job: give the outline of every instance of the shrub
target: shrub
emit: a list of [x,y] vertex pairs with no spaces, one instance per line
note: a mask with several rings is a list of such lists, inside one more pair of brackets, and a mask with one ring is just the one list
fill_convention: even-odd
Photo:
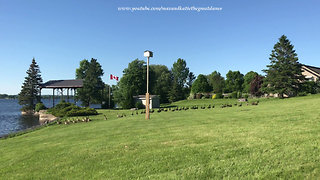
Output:
[[35,111],[38,112],[41,110],[43,110],[47,109],[45,105],[41,102],[39,103],[37,103],[35,107]]
[[24,106],[20,109],[22,112],[26,112],[33,111],[32,106]]
[[244,97],[246,99],[248,99],[249,95],[248,97],[248,94],[245,94]]
[[138,109],[143,109],[144,107],[143,103],[139,101],[137,103],[136,101],[135,107]]
[[234,99],[236,99],[238,97],[238,93],[236,92],[232,92],[230,97]]
[[204,98],[206,99],[210,99],[211,95],[209,93],[205,93],[207,94],[204,94]]
[[196,95],[196,99],[202,99],[202,94],[198,93]]
[[307,93],[305,92],[300,92],[299,91],[298,96],[307,96]]
[[222,99],[224,97],[222,93],[216,93],[216,97],[214,98],[218,99]]
[[96,110],[92,108],[84,108],[74,105],[76,104],[67,103],[62,101],[54,107],[49,109],[48,108],[48,113],[53,114],[53,115],[58,117],[71,116],[81,116],[96,115],[98,114]]

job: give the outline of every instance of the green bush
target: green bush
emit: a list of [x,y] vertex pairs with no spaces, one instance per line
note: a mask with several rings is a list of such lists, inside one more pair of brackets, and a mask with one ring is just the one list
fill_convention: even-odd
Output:
[[230,97],[233,97],[231,98],[236,99],[238,97],[238,93],[236,92],[232,92]]
[[307,93],[305,92],[300,92],[299,91],[298,96],[307,96]]
[[144,104],[143,106],[142,102],[138,101],[137,103],[136,101],[135,107],[138,109],[143,109],[144,108]]
[[216,97],[214,98],[218,99],[222,99],[224,97],[222,93],[216,93]]
[[44,110],[48,108],[41,102],[39,103],[37,103],[35,107],[35,111],[38,112],[41,110]]
[[248,99],[249,95],[248,97],[248,94],[245,94],[244,97],[246,99]]
[[20,110],[23,112],[33,111],[33,110],[32,106],[23,106]]
[[57,117],[61,117],[68,116],[66,117],[73,116],[81,116],[96,115],[98,114],[96,110],[92,108],[84,108],[74,105],[76,104],[67,103],[62,101],[54,107],[49,109],[48,108],[48,113],[49,113]]

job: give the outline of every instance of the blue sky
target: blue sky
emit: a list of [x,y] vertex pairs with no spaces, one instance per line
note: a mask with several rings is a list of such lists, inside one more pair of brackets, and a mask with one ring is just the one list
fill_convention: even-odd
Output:
[[[261,72],[269,62],[269,55],[274,45],[282,34],[286,35],[294,45],[301,63],[317,66],[320,66],[320,48],[319,44],[320,40],[320,13],[319,9],[320,1],[316,0],[204,0],[113,0],[103,1],[57,0],[53,1],[45,0],[0,0],[0,93],[18,94],[33,56],[39,64],[44,81],[56,79],[74,79],[75,71],[82,59],[96,58],[102,66],[105,73],[103,79],[105,83],[116,83],[107,79],[110,73],[121,77],[123,69],[127,67],[128,63],[137,58],[144,59],[143,51],[147,49],[154,51],[154,56],[151,60],[151,64],[163,64],[169,67],[179,58],[185,59],[191,71],[197,74],[208,74],[215,70],[219,71],[223,76],[230,70],[239,70],[244,74],[251,70]],[[118,7],[141,7],[139,6],[157,7],[161,6],[166,7],[185,6],[208,7],[206,6],[223,7],[222,11],[138,11],[134,12],[126,11],[118,11]],[[43,93],[51,94],[51,90]]]

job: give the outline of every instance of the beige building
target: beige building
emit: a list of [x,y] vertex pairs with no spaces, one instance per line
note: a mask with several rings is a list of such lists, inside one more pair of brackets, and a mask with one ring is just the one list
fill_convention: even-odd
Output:
[[[159,96],[155,95],[150,95],[150,109],[155,108],[160,108],[160,101]],[[134,103],[139,102],[141,102],[145,107],[146,105],[146,96],[144,95],[140,95],[136,96],[133,96],[134,100]]]
[[302,64],[302,73],[306,78],[307,79],[311,81],[315,81],[320,80],[320,68],[307,65]]
[[[315,81],[320,80],[320,68],[316,67],[303,64],[301,64],[302,66],[302,75],[304,75],[307,80],[311,81]],[[270,93],[271,94],[265,94],[265,96],[278,97],[278,94],[274,94]],[[284,97],[288,97],[285,93],[284,96]]]

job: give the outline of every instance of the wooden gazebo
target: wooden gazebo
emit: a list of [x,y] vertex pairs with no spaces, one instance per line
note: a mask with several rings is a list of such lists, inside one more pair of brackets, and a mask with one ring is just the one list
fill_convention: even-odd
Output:
[[53,107],[55,104],[54,98],[55,92],[55,90],[60,90],[61,96],[63,99],[63,91],[66,90],[67,90],[67,99],[69,102],[69,90],[71,90],[71,94],[73,89],[73,96],[78,88],[83,88],[83,80],[81,79],[76,79],[74,80],[51,80],[45,83],[40,86],[40,96],[41,94],[41,90],[45,88],[48,89],[53,89]]

